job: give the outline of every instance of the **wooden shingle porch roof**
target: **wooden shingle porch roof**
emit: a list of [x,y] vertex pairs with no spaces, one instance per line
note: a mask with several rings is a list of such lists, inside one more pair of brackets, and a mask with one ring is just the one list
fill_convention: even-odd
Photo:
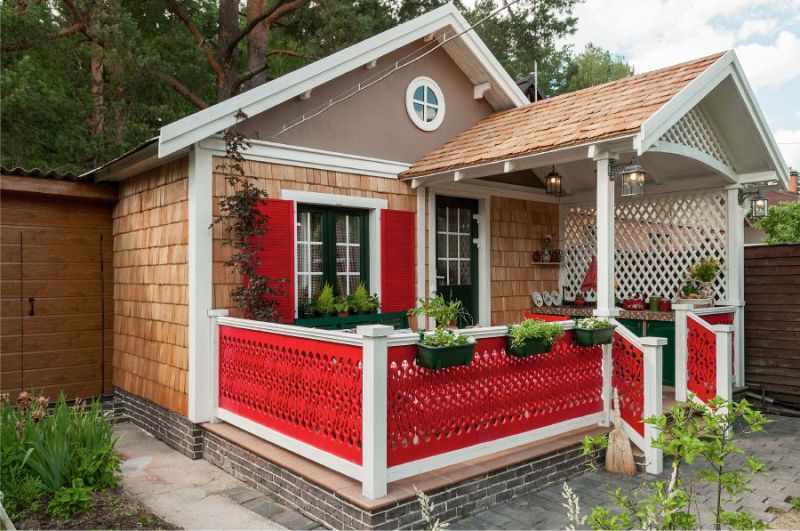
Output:
[[405,179],[499,161],[514,157],[547,152],[551,150],[638,133],[643,123],[721,57],[724,53],[717,54],[562,95],[491,115],[418,160],[399,177]]

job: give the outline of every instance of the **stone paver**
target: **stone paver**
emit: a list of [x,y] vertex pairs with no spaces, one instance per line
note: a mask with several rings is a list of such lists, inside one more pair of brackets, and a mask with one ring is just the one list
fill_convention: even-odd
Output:
[[[770,416],[776,422],[769,425],[766,433],[753,434],[740,438],[737,442],[740,446],[760,457],[766,465],[767,471],[758,475],[751,484],[753,491],[745,494],[728,506],[729,510],[741,508],[768,522],[775,519],[775,510],[784,511],[789,509],[788,498],[800,497],[800,418]],[[507,501],[482,512],[451,522],[450,529],[460,530],[471,529],[564,529],[566,522],[566,512],[562,506],[561,483]],[[630,493],[639,488],[642,480],[666,479],[670,471],[668,468],[662,476],[637,476],[632,478],[611,474],[604,471],[591,471],[568,482],[580,499],[581,510],[585,514],[589,513],[592,507],[599,505],[614,509],[611,492],[620,487],[624,493]],[[696,493],[701,514],[701,524],[707,528],[711,526],[711,509],[715,499],[710,487],[705,487]]]

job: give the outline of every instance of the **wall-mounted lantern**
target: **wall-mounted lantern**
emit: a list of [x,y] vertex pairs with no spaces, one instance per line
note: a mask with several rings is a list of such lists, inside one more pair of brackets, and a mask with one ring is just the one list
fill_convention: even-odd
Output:
[[553,166],[550,173],[546,176],[545,180],[546,188],[546,193],[551,195],[558,196],[562,195],[562,176],[556,172],[554,166]]
[[750,209],[749,216],[751,220],[756,220],[761,219],[767,216],[769,206],[767,197],[759,191],[751,192],[745,192],[739,189],[739,204],[741,205],[746,199],[750,198]]

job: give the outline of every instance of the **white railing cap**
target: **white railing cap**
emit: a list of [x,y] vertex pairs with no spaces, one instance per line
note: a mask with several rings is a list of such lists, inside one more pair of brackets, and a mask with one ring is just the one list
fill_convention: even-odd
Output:
[[371,324],[367,325],[358,325],[356,328],[356,335],[364,337],[388,337],[393,333],[394,329],[392,326],[379,324]]

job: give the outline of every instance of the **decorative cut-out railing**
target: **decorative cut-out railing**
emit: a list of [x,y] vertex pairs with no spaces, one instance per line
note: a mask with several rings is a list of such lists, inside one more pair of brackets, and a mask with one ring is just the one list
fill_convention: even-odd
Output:
[[651,447],[650,442],[659,434],[654,426],[644,423],[643,420],[662,413],[662,348],[666,343],[666,339],[654,337],[638,337],[616,320],[617,327],[612,345],[603,347],[610,350],[611,364],[611,385],[618,390],[623,426],[631,441],[645,453],[646,471],[655,474],[660,473],[663,468],[662,451]]
[[734,334],[735,307],[726,307],[695,309],[690,305],[675,305],[676,337],[676,399],[684,401],[691,397],[704,403],[717,396],[727,399],[731,399],[735,365]]
[[[216,401],[214,408],[217,418],[362,482],[364,495],[375,499],[386,494],[386,483],[608,421],[612,378],[612,347],[580,347],[573,343],[574,322],[561,322],[566,336],[548,353],[519,359],[505,353],[507,327],[472,328],[460,331],[475,338],[476,350],[471,364],[432,372],[416,364],[417,333],[396,333],[386,325],[362,325],[353,333],[258,322],[230,317],[213,317]],[[650,374],[661,347],[623,332],[617,343],[628,341],[631,348],[615,349],[613,384],[619,387],[628,411],[624,414],[638,445],[643,446],[649,432],[637,432],[642,417],[657,412],[648,400],[651,395],[660,397],[660,376],[657,388],[648,389]],[[647,462],[657,462],[651,454]]]

